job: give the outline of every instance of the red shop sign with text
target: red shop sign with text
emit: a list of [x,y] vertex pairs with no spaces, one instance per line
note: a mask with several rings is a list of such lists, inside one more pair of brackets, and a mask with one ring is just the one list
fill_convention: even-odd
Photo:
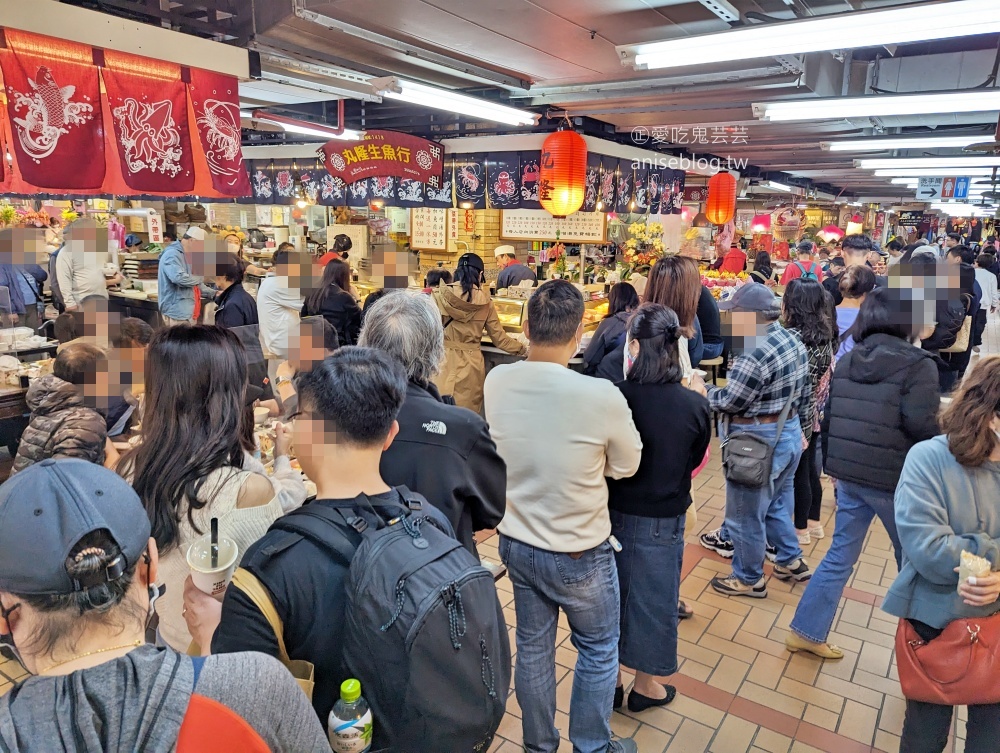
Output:
[[340,178],[349,184],[370,177],[394,177],[406,178],[424,183],[436,188],[440,187],[443,171],[443,147],[438,143],[414,136],[393,131],[368,130],[361,141],[351,142],[333,139],[319,149],[328,171],[335,178]]
[[93,65],[91,47],[5,29],[7,49],[0,51],[10,127],[10,142],[20,173],[25,181],[37,187],[57,189],[95,189],[101,186],[105,176],[103,123],[99,88],[98,69]]
[[180,79],[179,67],[143,58],[107,51],[103,75],[108,103],[114,125],[117,149],[124,181],[133,190],[183,195],[194,189],[195,175],[187,112],[187,87]]

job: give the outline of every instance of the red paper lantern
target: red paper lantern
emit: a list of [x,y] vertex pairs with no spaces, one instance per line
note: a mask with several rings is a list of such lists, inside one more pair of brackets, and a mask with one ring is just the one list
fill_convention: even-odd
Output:
[[584,138],[572,130],[562,130],[548,136],[542,146],[539,172],[538,191],[539,201],[544,209],[555,217],[565,217],[577,211],[583,204],[586,188],[587,148]]
[[708,195],[705,213],[710,222],[717,225],[724,225],[734,217],[736,205],[737,184],[734,176],[727,172],[720,172],[710,178],[708,182]]

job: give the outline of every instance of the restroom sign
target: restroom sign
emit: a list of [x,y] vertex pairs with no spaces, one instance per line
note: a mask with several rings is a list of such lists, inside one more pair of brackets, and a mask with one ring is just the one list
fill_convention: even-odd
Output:
[[966,176],[947,176],[942,178],[941,193],[941,198],[949,199],[963,199],[967,198],[970,179]]

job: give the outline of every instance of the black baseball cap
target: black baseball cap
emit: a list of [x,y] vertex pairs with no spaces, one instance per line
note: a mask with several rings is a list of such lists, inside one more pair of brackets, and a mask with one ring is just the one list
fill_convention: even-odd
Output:
[[[139,497],[128,483],[117,474],[103,467],[81,459],[45,459],[15,474],[0,486],[0,590],[21,595],[64,595],[87,589],[103,582],[112,582],[133,567],[148,547],[150,523]],[[66,562],[72,551],[86,535],[102,529],[107,530],[123,555],[95,578],[85,583],[70,577],[66,568]]]
[[475,253],[464,253],[459,259],[457,263],[457,267],[470,266],[482,273],[485,271],[485,267],[483,259]]

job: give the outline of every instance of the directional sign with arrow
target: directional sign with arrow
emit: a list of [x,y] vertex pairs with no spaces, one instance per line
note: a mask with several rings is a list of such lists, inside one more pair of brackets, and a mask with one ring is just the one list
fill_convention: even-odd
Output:
[[923,176],[919,178],[916,194],[917,199],[933,199],[941,197],[943,177]]

